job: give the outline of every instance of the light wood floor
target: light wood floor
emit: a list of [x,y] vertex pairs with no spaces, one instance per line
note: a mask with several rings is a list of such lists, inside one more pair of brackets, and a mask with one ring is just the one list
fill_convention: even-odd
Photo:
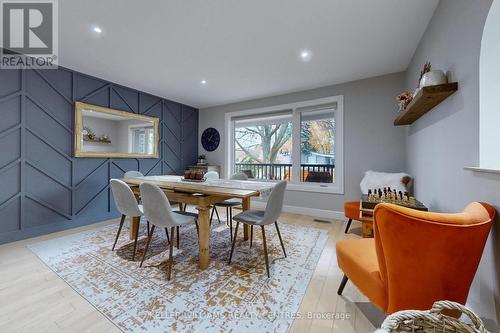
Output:
[[[0,332],[121,332],[113,324],[38,259],[25,245],[99,227],[103,225],[118,222],[114,220],[0,246]],[[311,216],[284,213],[279,223],[286,223],[317,227],[329,231],[329,237],[299,310],[303,317],[315,318],[295,320],[290,330],[291,333],[352,332],[364,333],[373,331],[383,319],[383,315],[370,304],[349,281],[342,296],[337,296],[336,292],[342,276],[336,262],[335,244],[338,239],[359,237],[359,225],[353,223],[353,233],[344,235],[344,224],[340,220],[323,223],[314,221]]]

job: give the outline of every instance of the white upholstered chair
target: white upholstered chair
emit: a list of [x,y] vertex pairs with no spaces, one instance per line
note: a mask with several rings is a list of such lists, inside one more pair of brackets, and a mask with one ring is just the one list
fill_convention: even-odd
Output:
[[137,171],[127,171],[126,173],[125,171],[124,178],[129,178],[144,177],[144,176],[141,172]]
[[[139,217],[143,216],[143,210],[142,205],[139,205],[132,191],[128,185],[124,182],[120,180],[116,179],[111,179],[110,183],[114,198],[116,206],[121,215],[121,219],[119,227],[114,243],[112,247],[112,251],[114,250],[124,223],[126,216],[133,217]],[[133,252],[132,260],[135,260],[138,233],[136,233],[134,241]],[[147,228],[149,235],[149,222]]]
[[[211,214],[210,221],[212,221],[214,213],[215,212],[218,220],[220,224],[220,220],[219,215],[216,207],[225,207],[226,211],[227,223],[230,228],[231,241],[232,243],[232,234],[233,230],[232,219],[233,207],[241,206],[242,202],[241,199],[234,198],[226,200],[217,203],[213,206]],[[248,180],[248,176],[244,173],[236,173],[229,178],[232,180]]]
[[265,226],[274,223],[276,228],[277,232],[285,258],[286,258],[286,253],[284,245],[277,222],[282,212],[284,196],[287,184],[286,181],[281,181],[275,185],[268,199],[265,210],[248,210],[238,214],[233,218],[237,222],[234,235],[229,260],[230,265],[235,245],[237,233],[240,222],[251,226],[251,233],[250,246],[252,246],[253,236],[253,226],[260,226],[262,231],[263,244],[267,274],[270,278],[268,255],[265,232]]
[[[178,227],[192,223],[196,223],[197,230],[199,233],[196,217],[182,212],[172,211],[169,201],[161,189],[156,185],[148,183],[142,183],[140,186],[140,190],[143,203],[144,216],[152,225],[142,259],[140,265],[141,268],[147,253],[155,228],[155,227],[164,228],[168,236],[168,228],[170,228],[170,239],[174,239],[175,230],[177,226],[177,234],[179,231]],[[173,241],[169,243],[168,279],[170,281],[173,262]]]

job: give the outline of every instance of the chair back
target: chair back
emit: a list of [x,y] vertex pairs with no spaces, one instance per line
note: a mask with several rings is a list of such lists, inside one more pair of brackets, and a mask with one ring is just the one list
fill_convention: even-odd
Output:
[[366,171],[364,176],[360,183],[360,189],[363,194],[367,194],[369,190],[387,187],[389,187],[393,190],[405,192],[405,191],[409,191],[410,184],[412,179],[408,174],[404,173],[394,173],[378,172],[369,170],[371,171]]
[[270,224],[276,222],[279,218],[282,212],[283,206],[284,196],[287,184],[286,180],[281,182],[277,183],[273,189],[269,197],[266,205],[265,212],[262,224],[267,225],[265,224]]
[[215,171],[207,171],[209,172],[205,173],[204,177],[207,179],[219,179],[219,173]]
[[137,171],[127,171],[126,173],[125,171],[124,178],[131,178],[140,177],[144,177],[144,176],[141,172]]
[[473,202],[466,207],[462,213],[454,214],[430,213],[385,203],[377,205],[374,214],[374,232],[376,251],[382,281],[385,286],[387,307],[386,312],[390,313],[406,309],[422,310],[430,308],[434,302],[443,299],[465,304],[471,284],[479,264],[486,241],[495,215],[495,210],[488,204]]
[[168,199],[163,191],[156,185],[149,183],[142,183],[140,186],[141,197],[143,206],[144,215],[147,220],[148,221],[158,227],[169,227],[174,226],[174,219],[172,209]]
[[234,174],[229,178],[232,180],[248,180],[248,177],[245,173],[241,172],[239,173]]
[[142,216],[142,212],[140,210],[135,196],[129,186],[124,182],[118,179],[111,179],[110,183],[116,206],[118,210],[122,215],[131,216],[135,217]]

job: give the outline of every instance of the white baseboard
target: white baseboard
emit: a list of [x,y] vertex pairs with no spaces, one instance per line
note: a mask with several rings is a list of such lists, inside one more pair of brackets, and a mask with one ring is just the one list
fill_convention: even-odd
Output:
[[[343,221],[346,219],[343,212],[328,210],[310,208],[306,207],[300,207],[296,206],[284,205],[283,210],[284,212],[298,214],[305,215],[322,218],[327,219],[333,219]],[[252,201],[252,206],[261,209],[265,208],[265,202],[257,201]]]

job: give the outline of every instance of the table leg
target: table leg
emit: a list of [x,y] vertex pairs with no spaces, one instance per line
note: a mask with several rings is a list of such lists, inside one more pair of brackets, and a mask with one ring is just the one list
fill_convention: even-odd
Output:
[[[248,197],[242,199],[242,210],[245,211],[250,209],[250,204],[251,200],[250,197]],[[246,224],[243,224],[244,235],[244,239],[245,241],[249,239],[250,230],[250,226]]]
[[368,218],[364,217],[366,218],[362,221],[362,237],[365,238],[373,238],[373,221],[369,221]]
[[202,206],[197,206],[199,217],[198,215],[199,233],[199,268],[204,269],[208,268],[209,264],[210,256],[210,226],[209,215],[210,207]]
[[130,240],[134,240],[139,231],[140,219],[140,217],[130,217],[129,236]]

